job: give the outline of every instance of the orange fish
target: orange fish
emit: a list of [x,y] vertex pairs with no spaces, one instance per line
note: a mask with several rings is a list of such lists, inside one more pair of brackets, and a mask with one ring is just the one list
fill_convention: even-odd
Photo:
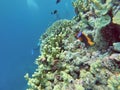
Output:
[[78,32],[75,36],[76,38],[85,43],[85,45],[89,46],[93,46],[95,44],[91,39],[91,38],[86,35],[82,32]]

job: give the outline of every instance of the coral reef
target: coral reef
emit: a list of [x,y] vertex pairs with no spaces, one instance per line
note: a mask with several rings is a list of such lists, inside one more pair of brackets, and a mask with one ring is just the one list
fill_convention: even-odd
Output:
[[118,11],[112,19],[114,21],[112,22],[120,25],[120,20],[119,15],[120,17],[120,11]]
[[[41,37],[40,53],[41,53],[36,60],[36,63],[38,66],[34,73],[30,77],[28,73],[24,76],[28,82],[28,86],[27,90],[120,90],[120,25],[119,21],[120,15],[120,1],[118,0],[77,0],[72,3],[75,10],[76,16],[72,18],[74,19],[69,20],[65,20],[67,19],[57,21],[51,25]],[[88,36],[95,44],[87,46],[85,43],[87,39],[83,39]],[[79,32],[80,32],[84,33],[85,37],[81,38],[77,39],[75,35]]]
[[120,52],[120,42],[116,42],[118,43],[113,43],[113,49],[116,51]]

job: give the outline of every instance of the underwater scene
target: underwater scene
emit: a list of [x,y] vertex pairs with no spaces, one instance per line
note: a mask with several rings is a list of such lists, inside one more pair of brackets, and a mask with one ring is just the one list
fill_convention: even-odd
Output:
[[15,0],[9,1],[3,0],[5,1],[0,1],[0,42],[0,61],[1,59],[0,68],[0,90],[120,90],[120,0],[21,0],[17,1]]

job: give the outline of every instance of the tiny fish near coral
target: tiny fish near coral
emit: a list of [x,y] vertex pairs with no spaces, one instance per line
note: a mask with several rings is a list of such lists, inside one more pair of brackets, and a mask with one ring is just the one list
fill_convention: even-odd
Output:
[[81,41],[85,43],[86,46],[93,46],[95,44],[91,39],[90,37],[86,35],[82,32],[81,31],[77,33],[76,33],[75,37]]

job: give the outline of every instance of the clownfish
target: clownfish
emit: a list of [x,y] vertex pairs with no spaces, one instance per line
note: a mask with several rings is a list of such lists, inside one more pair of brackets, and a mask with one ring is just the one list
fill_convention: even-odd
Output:
[[86,35],[82,32],[78,32],[75,36],[76,38],[85,43],[86,46],[93,46],[95,44],[91,39],[90,37]]

